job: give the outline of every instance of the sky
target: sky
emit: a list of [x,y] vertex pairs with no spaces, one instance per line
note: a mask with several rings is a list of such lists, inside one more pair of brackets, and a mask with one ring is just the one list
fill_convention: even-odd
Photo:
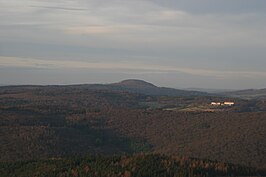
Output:
[[15,0],[0,0],[0,85],[41,84],[41,85],[54,84],[107,83],[111,83],[131,78],[142,79],[160,86],[179,88],[243,89],[252,88],[266,88],[266,0],[133,0]]

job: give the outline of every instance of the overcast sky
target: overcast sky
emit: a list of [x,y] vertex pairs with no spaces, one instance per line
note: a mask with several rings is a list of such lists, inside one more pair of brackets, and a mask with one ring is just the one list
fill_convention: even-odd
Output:
[[168,86],[178,88],[227,88],[231,89],[266,88],[266,0],[260,0],[113,0],[0,0],[0,85],[15,84],[64,84],[87,83],[109,83],[131,78],[142,79],[161,86]]

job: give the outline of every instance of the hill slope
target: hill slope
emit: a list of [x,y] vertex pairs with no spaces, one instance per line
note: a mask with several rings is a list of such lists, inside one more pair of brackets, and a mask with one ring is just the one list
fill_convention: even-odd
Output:
[[195,91],[189,91],[176,89],[163,87],[158,87],[152,84],[142,80],[131,79],[129,80],[125,80],[118,83],[110,84],[111,85],[106,85],[107,87],[109,86],[109,89],[114,90],[126,91],[131,92],[144,94],[149,95],[158,95],[177,96],[194,96],[205,95],[209,95],[208,93]]
[[120,82],[112,84],[113,85],[121,86],[137,88],[157,88],[157,86],[155,86],[155,85],[148,82],[142,80],[132,79],[127,79],[129,80],[124,80]]
[[209,93],[196,91],[189,91],[171,88],[163,87],[158,87],[152,84],[142,80],[132,79],[128,79],[130,80],[125,80],[117,83],[107,84],[92,84],[70,85],[66,85],[68,86],[60,85],[41,86],[35,85],[13,86],[6,86],[0,87],[3,90],[18,90],[16,89],[30,90],[38,88],[46,88],[50,89],[57,88],[67,88],[78,89],[99,90],[105,90],[110,91],[125,92],[136,93],[148,95],[167,96],[206,96],[210,95]]
[[265,99],[266,101],[266,89],[249,89],[245,90],[241,90],[229,92],[227,92],[219,93],[222,95],[233,97],[237,97],[245,99]]

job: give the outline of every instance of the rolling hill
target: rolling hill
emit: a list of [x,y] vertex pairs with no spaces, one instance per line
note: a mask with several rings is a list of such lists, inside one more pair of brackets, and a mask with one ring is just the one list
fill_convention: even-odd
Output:
[[28,89],[45,88],[49,89],[50,88],[62,88],[66,87],[70,89],[77,89],[98,90],[104,90],[122,92],[139,93],[139,94],[165,96],[206,96],[211,95],[205,92],[193,91],[189,91],[171,88],[163,87],[159,87],[152,84],[143,80],[129,79],[130,80],[125,80],[117,83],[105,84],[93,84],[71,85],[66,85],[68,86],[61,85],[57,85],[39,86],[35,85],[15,86],[4,86],[0,88],[3,90],[16,90],[17,88],[22,89]]
[[218,93],[221,95],[233,97],[236,97],[244,99],[257,99],[266,100],[266,89],[249,89],[245,90],[240,90],[236,91],[226,92]]
[[127,91],[130,92],[139,93],[149,95],[158,95],[177,96],[192,96],[209,95],[209,94],[205,92],[193,91],[189,91],[171,88],[163,87],[158,87],[152,84],[142,80],[129,79],[131,80],[125,80],[118,83],[110,84],[111,85],[106,85],[107,87],[109,86],[111,90]]

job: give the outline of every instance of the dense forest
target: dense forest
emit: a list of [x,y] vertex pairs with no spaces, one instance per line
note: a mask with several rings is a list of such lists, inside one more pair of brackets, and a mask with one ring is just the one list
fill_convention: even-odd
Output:
[[266,175],[266,171],[254,168],[243,166],[217,162],[208,160],[193,159],[185,157],[156,155],[157,154],[140,154],[130,156],[126,155],[120,156],[92,156],[58,159],[53,159],[38,161],[33,161],[10,163],[0,163],[0,176],[6,176],[14,177],[18,176],[23,177],[37,177],[54,176],[67,177],[71,176],[76,177],[118,177],[196,177],[204,177],[227,176],[259,176]]
[[[94,89],[81,85],[79,86],[26,86],[0,87],[0,139],[1,145],[0,150],[1,174],[6,174],[15,170],[14,176],[22,176],[28,174],[32,176],[45,176],[44,174],[63,176],[80,176],[84,175],[89,176],[121,176],[125,175],[136,176],[141,176],[146,170],[140,168],[135,171],[130,170],[132,166],[136,165],[143,160],[150,165],[140,165],[140,167],[147,168],[155,162],[162,165],[160,176],[208,176],[237,174],[242,175],[254,175],[258,173],[257,168],[261,169],[266,168],[266,141],[265,137],[266,131],[266,106],[264,100],[245,100],[238,98],[231,98],[214,95],[180,96],[158,95],[149,95],[118,90]],[[210,165],[203,167],[192,168],[194,161],[204,165],[205,161],[195,159],[208,159],[205,163],[227,164],[226,169],[232,169],[222,172]],[[226,101],[231,100],[235,102],[235,106],[214,107],[209,105],[211,101]],[[190,156],[188,166],[182,166],[180,161],[175,157]],[[130,160],[129,166],[118,165],[124,159]],[[87,162],[90,168],[89,172],[84,171]],[[169,161],[169,167],[164,165],[163,160]],[[102,165],[107,166],[105,171],[101,172]],[[111,166],[107,165],[111,162],[117,165]],[[143,153],[147,155],[134,155],[133,154]],[[87,156],[96,154],[103,156]],[[150,153],[155,153],[155,155],[148,155]],[[128,169],[130,173],[125,174]],[[99,160],[101,164],[97,166]]]

